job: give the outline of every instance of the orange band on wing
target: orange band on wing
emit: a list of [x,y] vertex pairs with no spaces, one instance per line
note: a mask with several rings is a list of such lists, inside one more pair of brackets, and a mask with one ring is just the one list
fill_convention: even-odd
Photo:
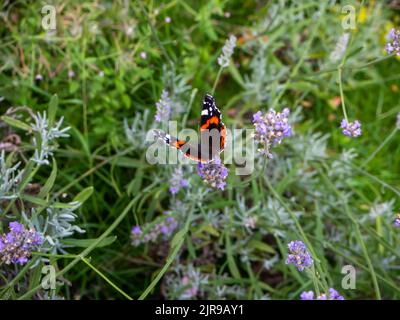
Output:
[[180,140],[176,140],[172,145],[178,149],[180,149],[185,143],[186,145],[186,141]]
[[223,125],[221,129],[221,134],[220,147],[221,151],[224,149],[225,145],[226,131],[226,127]]
[[201,127],[201,129],[207,129],[209,128],[211,124],[217,124],[217,126],[220,122],[219,118],[216,116],[214,116],[212,117],[208,119],[207,119],[206,123],[204,123]]

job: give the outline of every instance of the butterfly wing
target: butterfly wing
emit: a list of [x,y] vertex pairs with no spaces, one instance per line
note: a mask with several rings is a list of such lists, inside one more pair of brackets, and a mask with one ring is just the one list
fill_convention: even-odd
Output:
[[203,101],[200,123],[200,144],[194,144],[176,138],[160,130],[154,130],[155,136],[163,141],[167,144],[181,151],[186,157],[199,162],[206,163],[213,160],[215,156],[222,152],[225,146],[226,128],[222,121],[221,111],[216,107],[215,99],[207,93]]
[[214,97],[209,94],[206,94],[203,103],[200,122],[201,148],[202,154],[210,161],[217,155],[223,151],[225,146],[226,130],[224,123],[222,121],[222,117],[221,113],[216,104]]
[[179,150],[186,157],[195,161],[202,162],[207,162],[205,159],[201,158],[201,154],[200,150],[201,150],[200,144],[196,144],[187,142],[188,141],[178,139],[160,130],[153,130],[155,137],[162,140],[168,145],[173,147]]

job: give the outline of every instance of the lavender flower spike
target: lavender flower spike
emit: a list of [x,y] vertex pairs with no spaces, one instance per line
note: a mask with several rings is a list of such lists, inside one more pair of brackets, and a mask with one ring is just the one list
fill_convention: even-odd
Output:
[[253,115],[253,123],[255,127],[255,131],[254,138],[262,147],[259,151],[263,154],[272,159],[272,155],[270,152],[270,148],[276,144],[280,144],[284,137],[288,137],[292,135],[292,130],[291,126],[288,122],[288,118],[290,111],[287,107],[281,112],[277,112],[271,108],[264,116],[261,111],[259,111]]
[[315,299],[314,298],[314,292],[312,291],[305,292],[307,291],[305,291],[301,293],[300,298],[302,300],[345,300],[344,297],[339,294],[334,288],[330,288],[328,291],[328,293],[324,293],[319,296]]
[[9,223],[9,232],[0,236],[0,262],[7,264],[18,264],[22,265],[28,262],[30,256],[32,251],[43,243],[43,239],[41,235],[32,229],[28,230],[23,225],[16,221]]
[[331,288],[329,290],[329,299],[332,300],[344,300],[344,297],[339,294],[335,289]]
[[356,120],[353,122],[347,122],[346,119],[342,119],[340,127],[342,130],[343,134],[350,137],[356,137],[360,136],[362,132],[361,129],[361,123],[357,120]]
[[214,161],[205,164],[201,163],[198,164],[198,173],[201,178],[212,187],[217,189],[224,190],[226,183],[225,181],[228,175],[228,170],[221,162],[221,158],[215,158]]
[[304,243],[303,242],[298,240],[299,241],[292,241],[288,243],[289,254],[286,261],[286,264],[294,264],[297,268],[299,271],[303,271],[305,268],[309,267],[313,264],[313,260]]
[[309,291],[307,292],[305,291],[301,293],[300,298],[302,300],[314,300],[314,293],[313,291]]
[[156,104],[157,111],[155,117],[155,121],[160,123],[161,122],[167,122],[169,119],[172,111],[171,104],[171,100],[170,100],[168,91],[164,90],[163,91],[160,99]]
[[229,65],[230,59],[233,54],[237,39],[235,36],[231,35],[226,41],[225,44],[222,49],[222,53],[219,57],[218,60],[218,64],[222,67],[228,67]]
[[400,212],[399,215],[398,213],[394,222],[395,227],[399,227],[400,229]]
[[189,186],[189,182],[187,179],[183,178],[183,172],[181,168],[176,168],[174,171],[172,176],[170,180],[169,179],[170,185],[169,190],[171,194],[175,195],[176,194],[183,188],[187,188]]
[[396,53],[397,56],[400,56],[400,30],[396,30],[395,28],[392,28],[388,36],[388,38],[392,41],[386,44],[386,50],[388,54]]
[[138,226],[134,226],[131,231],[131,244],[136,247],[144,243],[154,242],[161,238],[166,239],[171,236],[178,226],[178,220],[168,211],[163,214],[168,215],[165,219],[163,219],[159,222],[149,226],[149,224],[145,225],[142,230],[142,228]]

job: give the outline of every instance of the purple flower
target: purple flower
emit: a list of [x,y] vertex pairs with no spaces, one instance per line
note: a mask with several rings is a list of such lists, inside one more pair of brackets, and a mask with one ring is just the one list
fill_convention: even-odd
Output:
[[397,227],[399,227],[400,229],[400,213],[398,214],[397,215],[397,216],[394,222],[394,226]]
[[169,233],[169,230],[167,226],[165,225],[160,225],[160,229],[161,233],[165,235]]
[[156,103],[157,111],[155,117],[155,121],[158,122],[166,122],[169,120],[172,109],[171,106],[171,100],[170,100],[168,91],[164,90],[163,91],[160,100]]
[[[165,235],[169,235],[173,233],[178,226],[178,223],[175,217],[171,216],[168,216],[161,224],[161,232]],[[170,215],[172,214],[168,211],[163,214]]]
[[331,288],[329,290],[329,300],[344,300],[344,297],[339,294],[335,289]]
[[142,233],[140,232],[142,232],[140,227],[138,226],[134,226],[132,229],[131,233],[137,235]]
[[175,217],[171,216],[169,212],[165,212],[166,215],[170,215],[167,218],[163,219],[159,222],[154,224],[151,223],[146,226],[144,226],[143,230],[138,226],[133,226],[131,233],[131,243],[133,246],[137,246],[143,243],[154,242],[158,240],[161,236],[165,239],[169,237],[176,229],[178,227],[178,223]]
[[314,292],[312,291],[305,292],[307,291],[305,291],[301,293],[300,298],[302,300],[345,300],[344,297],[339,294],[334,288],[330,288],[328,291],[328,294],[324,293],[320,295],[315,299],[314,298]]
[[391,54],[394,50],[394,48],[391,43],[387,43],[385,48],[388,53]]
[[133,226],[131,230],[131,241],[132,245],[137,246],[141,243],[142,234],[142,230],[141,230],[140,226]]
[[302,300],[314,300],[314,293],[313,291],[309,291],[307,292],[305,291],[301,293],[300,298]]
[[147,53],[144,51],[143,50],[140,54],[140,57],[145,60],[146,58],[147,60]]
[[14,233],[19,233],[23,232],[24,228],[24,226],[18,222],[16,221],[9,223],[9,227],[10,231],[12,231]]
[[396,38],[396,29],[394,28],[392,28],[389,33],[389,38],[393,40]]
[[226,183],[226,179],[228,175],[228,170],[221,162],[221,158],[216,158],[210,162],[205,164],[201,163],[198,164],[198,174],[204,181],[204,182],[208,184],[213,188],[224,190]]
[[335,289],[331,288],[330,288],[328,292],[328,294],[324,293],[317,297],[317,300],[345,300],[344,297],[339,294]]
[[236,46],[237,39],[234,35],[230,35],[229,39],[227,39],[222,49],[222,53],[221,54],[218,58],[217,60],[219,65],[224,68],[229,66],[230,60],[234,52],[234,50]]
[[169,189],[170,193],[174,195],[178,193],[179,192],[181,188],[185,188],[189,187],[189,182],[188,180],[183,178],[183,172],[181,168],[176,168],[173,173],[171,178],[169,181],[170,185]]
[[271,108],[264,116],[261,111],[259,111],[253,115],[253,123],[255,127],[255,131],[254,138],[262,147],[260,150],[263,155],[264,153],[267,157],[272,158],[272,154],[270,152],[270,148],[276,144],[280,144],[284,137],[288,137],[292,135],[292,128],[288,122],[288,118],[290,111],[287,107],[281,112],[277,112]]
[[26,229],[23,225],[16,221],[14,221],[9,223],[9,232],[0,236],[0,262],[7,264],[18,264],[22,265],[28,262],[30,256],[32,251],[36,248],[43,244],[43,240],[42,236],[33,229]]
[[351,137],[357,137],[361,135],[361,123],[357,120],[356,120],[353,122],[347,122],[346,119],[342,119],[340,127],[341,128],[344,135]]
[[299,241],[292,241],[288,243],[289,254],[286,261],[286,264],[294,264],[297,268],[299,271],[303,271],[305,268],[309,267],[313,264],[313,260],[304,243],[303,242],[298,240]]
[[253,115],[253,123],[260,122],[262,121],[262,113],[263,112],[259,111],[254,114]]
[[394,28],[393,27],[389,33],[388,37],[391,42],[387,43],[386,46],[386,50],[388,54],[396,53],[396,55],[400,56],[400,30],[397,30]]

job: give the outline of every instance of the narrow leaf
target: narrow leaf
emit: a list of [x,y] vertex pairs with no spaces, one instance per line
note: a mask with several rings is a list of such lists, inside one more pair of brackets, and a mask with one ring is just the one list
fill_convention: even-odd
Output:
[[15,119],[11,117],[6,116],[2,116],[1,118],[4,122],[13,127],[21,129],[25,131],[31,131],[31,127],[27,124],[19,120]]
[[92,187],[88,187],[83,190],[77,195],[75,197],[73,200],[73,202],[78,202],[82,204],[83,203],[91,196],[94,190],[94,188]]

